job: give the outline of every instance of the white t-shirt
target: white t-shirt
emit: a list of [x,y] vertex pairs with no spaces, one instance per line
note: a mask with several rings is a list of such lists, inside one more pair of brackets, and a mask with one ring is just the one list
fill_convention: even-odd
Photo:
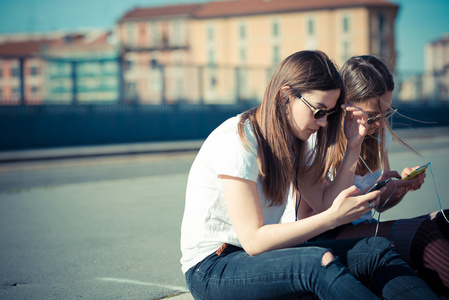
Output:
[[249,150],[245,150],[238,133],[238,123],[240,119],[240,115],[227,120],[214,130],[205,141],[195,159],[190,171],[187,183],[185,209],[181,227],[181,248],[182,254],[181,261],[183,274],[225,243],[241,247],[241,246],[230,220],[222,190],[220,175],[227,175],[250,180],[256,182],[264,220],[264,224],[273,224],[279,222],[285,208],[286,198],[282,206],[270,206],[270,202],[263,191],[257,160],[257,145],[251,124],[248,120],[245,124],[246,136],[250,145]]
[[[360,191],[374,184],[378,178],[382,175],[382,169],[373,171],[373,174],[369,173],[362,176],[356,175],[355,176],[353,183]],[[295,205],[296,197],[290,196],[287,201],[287,204],[284,215],[282,216],[281,223],[293,222],[295,219]],[[361,217],[361,218],[351,223],[355,224],[359,224],[372,219],[372,212],[368,212]],[[392,136],[389,130],[385,130],[385,139],[384,150],[388,149],[389,146],[392,141]],[[316,133],[308,139],[307,143],[309,151],[315,146],[316,140]]]

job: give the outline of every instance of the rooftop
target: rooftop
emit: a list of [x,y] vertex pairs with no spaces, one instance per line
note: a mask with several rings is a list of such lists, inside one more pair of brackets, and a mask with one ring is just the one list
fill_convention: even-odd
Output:
[[316,0],[312,1],[308,0],[227,0],[225,1],[217,1],[200,4],[187,4],[139,8],[135,8],[127,12],[119,21],[120,22],[160,17],[179,15],[185,15],[194,18],[206,18],[225,17],[249,15],[275,13],[282,13],[294,11],[301,11],[338,8],[355,7],[384,7],[399,8],[397,4],[387,0]]

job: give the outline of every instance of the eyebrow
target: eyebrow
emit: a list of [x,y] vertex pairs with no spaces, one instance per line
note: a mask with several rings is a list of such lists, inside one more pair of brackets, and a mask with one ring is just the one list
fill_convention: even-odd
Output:
[[328,109],[329,109],[325,104],[321,103],[317,103],[314,105],[319,106],[321,107],[319,108],[323,108],[327,110]]

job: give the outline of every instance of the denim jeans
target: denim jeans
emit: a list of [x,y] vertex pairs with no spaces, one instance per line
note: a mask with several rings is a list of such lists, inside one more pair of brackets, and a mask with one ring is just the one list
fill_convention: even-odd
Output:
[[[225,300],[236,299],[289,299],[306,294],[315,294],[321,299],[376,299],[380,297],[386,299],[438,299],[428,287],[391,247],[390,243],[386,238],[372,238],[310,242],[291,248],[270,251],[251,257],[243,249],[233,246],[229,246],[219,255],[213,253],[185,273],[186,281],[191,294],[196,299]],[[329,250],[334,254],[335,259],[327,265],[322,266],[322,258],[324,253]],[[362,282],[371,284],[377,295],[368,289]]]

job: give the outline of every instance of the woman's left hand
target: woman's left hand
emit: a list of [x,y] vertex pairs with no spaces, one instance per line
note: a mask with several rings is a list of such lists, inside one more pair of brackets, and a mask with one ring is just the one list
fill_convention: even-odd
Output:
[[341,106],[346,111],[346,115],[344,125],[344,133],[346,137],[348,143],[348,147],[353,148],[360,146],[363,142],[365,136],[368,130],[369,125],[367,123],[368,116],[361,108],[355,107],[351,103]]
[[[413,179],[405,180],[406,190],[407,191],[413,191],[421,188],[421,187],[425,180],[426,175],[425,171],[414,178]],[[402,178],[406,177],[408,175],[414,170],[419,168],[419,166],[417,166],[413,168],[404,168],[401,174]]]

